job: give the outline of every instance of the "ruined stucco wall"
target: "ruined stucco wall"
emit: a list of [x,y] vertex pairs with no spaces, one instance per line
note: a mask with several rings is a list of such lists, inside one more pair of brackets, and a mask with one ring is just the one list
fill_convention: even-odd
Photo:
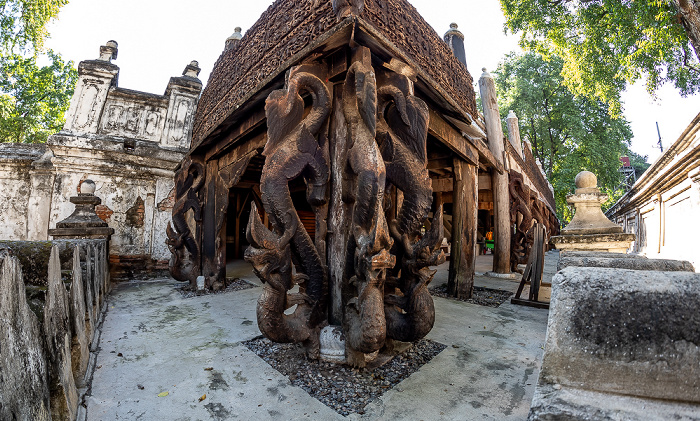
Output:
[[95,211],[115,232],[110,241],[110,255],[120,258],[165,261],[171,257],[165,242],[167,224],[170,220],[173,203],[174,171],[189,149],[193,119],[202,85],[197,76],[199,69],[194,61],[186,67],[183,76],[171,78],[163,95],[140,92],[117,87],[119,68],[110,62],[117,56],[116,42],[111,41],[100,49],[100,59],[84,61],[78,66],[79,78],[66,118],[63,131],[49,137],[46,145],[3,145],[0,151],[0,188],[5,199],[0,202],[0,239],[41,241],[50,239],[47,231],[75,211],[70,198],[80,192],[80,184],[87,179],[93,180],[97,187],[95,194],[103,200]]
[[0,239],[27,240],[28,209],[31,187],[32,162],[39,159],[46,151],[45,145],[33,145],[0,143]]

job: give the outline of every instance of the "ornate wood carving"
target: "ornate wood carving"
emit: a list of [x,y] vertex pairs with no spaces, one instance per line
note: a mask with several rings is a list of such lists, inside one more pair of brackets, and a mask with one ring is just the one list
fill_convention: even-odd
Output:
[[516,226],[515,232],[511,237],[511,271],[516,271],[518,264],[525,264],[527,261],[532,244],[532,239],[528,235],[534,219],[531,210],[532,206],[531,199],[531,191],[524,183],[523,175],[511,170],[509,175],[510,213],[511,226]]
[[[380,350],[388,339],[415,341],[425,336],[433,328],[435,308],[427,287],[434,274],[428,267],[445,262],[440,247],[443,237],[442,206],[437,206],[430,230],[421,236],[421,230],[431,209],[433,198],[427,167],[426,142],[429,118],[428,106],[413,94],[412,82],[405,76],[388,72],[379,75],[379,81],[372,66],[369,50],[361,47],[355,51],[341,89],[336,91],[347,128],[347,147],[341,160],[334,163],[340,167],[342,199],[349,207],[350,225],[342,286],[342,319],[348,363],[364,367],[366,355]],[[318,357],[318,336],[320,328],[327,323],[328,287],[327,262],[303,227],[291,198],[289,182],[302,176],[307,184],[306,200],[314,208],[324,207],[328,199],[329,166],[327,140],[321,130],[328,130],[327,120],[332,103],[321,66],[306,64],[290,70],[286,88],[270,94],[266,102],[268,140],[263,153],[266,158],[261,180],[262,203],[272,222],[273,230],[264,227],[254,203],[246,234],[251,245],[244,254],[264,283],[264,291],[258,303],[258,324],[264,335],[275,342],[304,342],[311,357]],[[403,192],[403,205],[397,211],[385,191]],[[317,212],[317,225],[326,216]],[[306,112],[302,93],[308,93]],[[291,314],[284,313],[295,304],[297,309]],[[290,290],[297,284],[300,292],[292,294]]]
[[511,238],[511,270],[515,272],[518,264],[527,263],[533,243],[534,235],[531,229],[535,222],[541,223],[544,227],[545,244],[547,244],[548,238],[559,233],[559,222],[555,214],[540,199],[537,192],[525,185],[523,176],[512,169],[509,175],[510,211],[511,226],[515,226],[515,233]]
[[[169,265],[169,269],[172,276],[179,281],[188,281],[193,287],[200,272],[200,254],[199,243],[197,239],[197,232],[201,218],[201,203],[199,197],[199,193],[204,183],[204,166],[197,157],[188,156],[182,163],[180,168],[175,175],[175,193],[176,201],[172,211],[172,226],[169,222],[166,230],[168,238],[167,243],[172,255]],[[187,213],[192,210],[192,217],[189,223]],[[196,227],[190,226],[193,221]],[[191,232],[194,227],[196,232]]]
[[[293,68],[290,72],[286,88],[272,92],[265,103],[268,126],[268,140],[263,153],[266,159],[261,179],[262,200],[266,211],[271,217],[276,235],[261,224],[257,212],[252,212],[247,234],[251,246],[246,250],[245,259],[252,263],[258,275],[265,284],[265,291],[258,304],[258,322],[261,332],[268,338],[281,342],[304,342],[311,357],[318,357],[318,331],[325,319],[327,283],[326,268],[311,238],[304,228],[292,201],[289,182],[302,176],[308,187],[306,197],[311,206],[323,206],[327,200],[327,185],[329,177],[327,154],[317,141],[317,136],[330,111],[330,92],[322,80],[312,72],[323,73],[319,67],[306,65]],[[308,92],[313,99],[308,115],[304,116],[304,102],[301,92]],[[299,285],[304,304],[287,293],[295,284]],[[300,304],[291,316],[284,315],[284,311],[295,304]],[[291,275],[292,255],[295,263],[297,275],[293,280]]]
[[[301,1],[286,0],[275,2],[246,33],[238,46],[223,52],[216,63],[206,87],[201,96],[193,128],[192,144],[195,149],[234,111],[273,78],[285,71],[288,61],[323,35],[334,31],[334,26],[347,24],[339,21],[338,16],[354,15],[366,22],[394,45],[436,83],[446,96],[452,98],[455,104],[473,116],[477,114],[472,78],[465,67],[455,57],[449,47],[407,0],[330,0]],[[409,31],[396,28],[411,28]]]

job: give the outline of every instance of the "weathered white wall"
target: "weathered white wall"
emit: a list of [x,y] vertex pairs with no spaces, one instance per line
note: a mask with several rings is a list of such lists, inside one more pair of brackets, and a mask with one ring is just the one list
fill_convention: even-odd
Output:
[[99,59],[80,62],[79,79],[66,118],[64,130],[49,137],[47,145],[0,145],[0,234],[0,239],[23,240],[49,240],[48,230],[70,215],[75,209],[69,198],[78,194],[80,184],[87,179],[93,180],[97,187],[95,195],[103,200],[96,213],[115,230],[110,243],[110,254],[120,256],[147,256],[158,261],[169,260],[170,253],[166,245],[166,227],[171,218],[173,202],[174,171],[189,148],[193,119],[202,85],[196,77],[199,70],[194,61],[186,67],[182,77],[171,77],[164,95],[151,94],[119,88],[117,84],[119,68],[109,61],[117,56],[116,43],[110,42],[102,47]]
[[635,233],[637,238],[630,251],[651,257],[684,260],[690,261],[700,273],[700,248],[697,243],[700,235],[700,147],[700,114],[698,114],[680,137],[640,178],[630,191],[608,210],[607,215],[615,222],[623,226],[628,233]]
[[40,158],[46,149],[44,145],[6,144],[0,143],[0,239],[27,240],[28,205],[31,189],[31,178],[32,162]]

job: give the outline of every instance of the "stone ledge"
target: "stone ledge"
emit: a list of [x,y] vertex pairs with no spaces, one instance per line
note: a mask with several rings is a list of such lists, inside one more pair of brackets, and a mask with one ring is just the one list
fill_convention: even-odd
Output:
[[556,269],[560,271],[569,266],[587,267],[610,268],[650,271],[673,271],[694,272],[694,268],[691,262],[665,259],[651,259],[636,257],[629,258],[609,257],[604,257],[602,253],[596,253],[592,256],[561,256]]
[[529,421],[549,420],[626,421],[655,420],[678,420],[695,421],[700,420],[700,406],[686,403],[673,403],[666,401],[595,392],[571,388],[557,386],[538,387],[535,393],[528,419]]
[[625,394],[648,398],[684,402],[700,403],[700,312],[700,274],[685,272],[656,272],[606,268],[567,267],[552,278],[552,293],[547,335],[538,389],[557,385],[614,394]]

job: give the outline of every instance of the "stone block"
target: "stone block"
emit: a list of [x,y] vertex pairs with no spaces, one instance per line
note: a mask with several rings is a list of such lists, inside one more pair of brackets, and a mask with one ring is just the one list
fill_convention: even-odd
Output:
[[46,296],[43,327],[47,346],[47,353],[49,357],[49,385],[51,397],[51,412],[53,420],[75,420],[78,403],[78,395],[72,371],[71,346],[71,334],[67,291],[61,279],[61,269],[58,254],[58,247],[52,247],[48,272],[48,290]]
[[647,257],[642,255],[629,254],[625,253],[598,252],[593,251],[560,251],[560,258],[567,257],[593,257],[616,258],[628,258],[647,259]]
[[558,265],[557,270],[562,270],[568,266],[589,267],[613,268],[626,269],[648,271],[675,271],[694,272],[694,267],[690,262],[684,261],[664,259],[630,258],[604,257],[598,253],[602,257],[586,256],[582,255],[576,256],[561,256]]
[[83,280],[80,259],[80,250],[77,245],[74,250],[73,265],[73,278],[70,291],[70,310],[72,333],[72,343],[71,352],[72,368],[76,382],[81,384],[86,371],[89,358],[89,343],[86,331],[86,307]]
[[11,257],[0,258],[0,339],[0,420],[31,420],[38,421],[51,420],[46,356],[42,344],[41,331],[37,317],[28,306],[21,269],[18,259]]
[[[619,419],[605,417],[599,408],[625,395],[647,400],[662,400],[700,405],[700,312],[700,274],[688,272],[660,272],[607,268],[567,267],[552,278],[552,294],[546,343],[536,397],[533,401],[531,419],[545,420],[570,418],[554,416],[554,412],[548,414],[547,405],[542,399],[555,393],[560,406],[576,407],[588,415],[582,419]],[[577,390],[597,392],[608,401],[591,400],[585,405],[564,399],[564,390],[575,394]]]

